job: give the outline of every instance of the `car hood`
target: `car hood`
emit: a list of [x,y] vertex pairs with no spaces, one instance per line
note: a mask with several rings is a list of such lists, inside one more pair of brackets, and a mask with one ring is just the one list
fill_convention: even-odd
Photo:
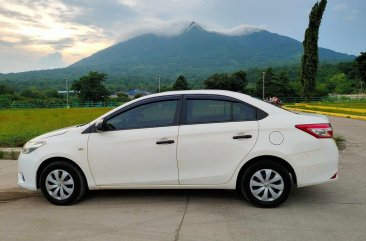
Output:
[[60,129],[49,132],[36,137],[30,141],[35,141],[44,140],[44,139],[57,136],[62,135],[66,133],[70,130],[76,127],[81,126],[79,125],[75,125],[73,126],[67,127]]

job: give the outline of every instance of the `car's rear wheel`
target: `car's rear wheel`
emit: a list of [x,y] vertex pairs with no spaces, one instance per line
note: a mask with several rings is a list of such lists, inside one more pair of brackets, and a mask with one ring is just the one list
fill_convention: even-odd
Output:
[[51,163],[42,170],[40,177],[40,187],[44,196],[45,196],[47,200],[54,204],[59,205],[68,205],[73,204],[77,202],[84,196],[86,189],[86,184],[84,178],[78,169],[73,165],[69,163],[62,161],[56,161]]
[[262,207],[276,207],[286,201],[290,193],[291,189],[291,178],[288,171],[280,164],[276,162],[272,161],[259,161],[254,163],[245,170],[241,178],[241,184],[240,188],[243,195],[250,201],[256,205]]

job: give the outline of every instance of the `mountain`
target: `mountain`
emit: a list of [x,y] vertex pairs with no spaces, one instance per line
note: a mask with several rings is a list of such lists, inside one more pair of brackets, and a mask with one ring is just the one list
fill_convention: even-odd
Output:
[[[294,39],[264,30],[250,27],[237,28],[230,32],[221,32],[207,31],[194,21],[188,27],[179,34],[174,36],[168,36],[153,34],[144,34],[116,44],[79,61],[66,68],[49,70],[0,75],[0,80],[14,80],[18,79],[27,80],[43,79],[45,81],[51,79],[60,81],[64,78],[73,79],[92,70],[107,72],[112,78],[138,76],[145,80],[153,78],[158,74],[166,77],[173,78],[178,74],[184,74],[190,76],[205,76],[217,72],[227,72],[254,67],[264,67],[294,64],[299,64],[303,52],[302,43]],[[320,61],[324,63],[330,63],[353,60],[356,56],[339,53],[325,48],[319,48]]]
[[[233,35],[207,31],[193,21],[184,32],[176,36],[158,36],[154,34],[145,34],[117,44],[96,53],[89,57],[79,61],[70,66],[72,68],[94,68],[114,72],[116,71],[121,73],[130,74],[142,72],[154,75],[158,73],[168,74],[185,73],[187,72],[201,74],[223,71],[233,71],[241,68],[273,66],[277,66],[287,64],[299,63],[303,52],[302,43],[289,37],[283,36],[263,30],[255,29],[248,33]],[[354,56],[339,53],[323,48],[319,48],[320,60],[323,62],[335,62],[353,60]]]

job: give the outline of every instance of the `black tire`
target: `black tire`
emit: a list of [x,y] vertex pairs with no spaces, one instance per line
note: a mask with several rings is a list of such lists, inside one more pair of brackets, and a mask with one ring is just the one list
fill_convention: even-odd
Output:
[[[41,172],[39,179],[39,182],[41,190],[46,199],[53,204],[58,205],[69,205],[77,203],[84,195],[87,189],[86,182],[81,172],[73,165],[69,163],[62,161],[55,161],[46,166]],[[52,196],[47,189],[46,184],[47,177],[51,173],[56,170],[61,170],[70,175],[73,182],[72,188],[73,186],[73,191],[69,193],[67,198],[59,200]],[[52,183],[47,180],[48,184],[52,184]],[[70,186],[65,185],[69,188]],[[55,188],[51,190],[56,190]]]
[[[258,207],[269,208],[277,207],[287,200],[291,190],[292,183],[291,178],[287,169],[280,164],[274,161],[267,160],[263,160],[254,163],[245,170],[240,178],[240,190],[243,196],[248,200]],[[263,195],[263,199],[265,190],[260,186],[250,186],[251,179],[260,182],[258,178],[253,175],[256,174],[261,174],[264,178],[265,174],[264,169],[272,170],[271,177],[277,174],[283,179],[272,183],[275,184],[283,185],[283,190],[278,189],[271,187],[271,191],[275,193],[280,196],[273,198],[275,197],[271,195],[269,190],[267,190],[267,200],[260,200],[260,196]],[[260,187],[264,190],[257,194],[258,197],[255,196],[252,191],[259,191]],[[253,189],[258,188],[259,189]]]

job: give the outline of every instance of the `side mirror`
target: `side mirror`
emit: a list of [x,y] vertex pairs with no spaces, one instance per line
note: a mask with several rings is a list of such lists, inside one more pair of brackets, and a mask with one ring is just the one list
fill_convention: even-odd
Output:
[[102,132],[104,131],[105,121],[102,119],[98,120],[95,124],[95,128],[97,132]]

